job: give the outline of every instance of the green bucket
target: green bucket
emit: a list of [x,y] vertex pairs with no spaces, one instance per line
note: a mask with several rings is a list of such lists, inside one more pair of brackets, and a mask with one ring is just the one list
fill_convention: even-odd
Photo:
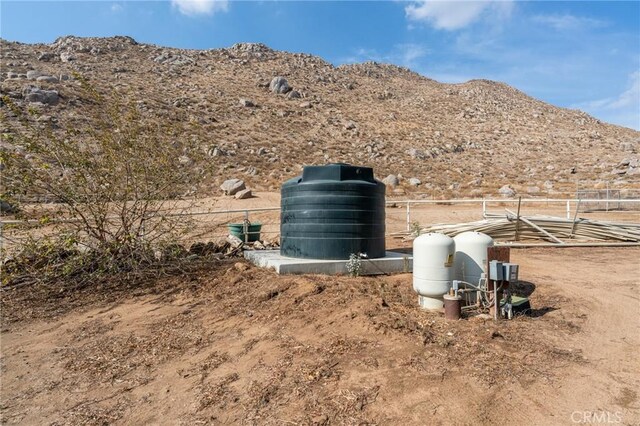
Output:
[[[258,223],[252,223],[247,225],[247,238],[246,242],[254,242],[260,240],[260,233],[262,224]],[[231,235],[237,237],[243,241],[245,241],[244,229],[245,225],[242,223],[232,223],[228,224],[228,228]]]

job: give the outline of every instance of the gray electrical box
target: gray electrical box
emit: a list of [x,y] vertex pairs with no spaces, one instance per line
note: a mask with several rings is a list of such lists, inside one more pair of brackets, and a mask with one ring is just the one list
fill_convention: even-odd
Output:
[[495,260],[490,261],[489,279],[496,281],[499,281],[504,280],[503,267],[503,263]]
[[518,279],[518,264],[509,263],[505,263],[504,265],[503,263],[504,273],[504,279],[511,282],[519,280]]
[[518,280],[518,264],[510,263],[505,263],[495,260],[491,260],[489,267],[489,279],[496,281],[509,281],[509,282]]

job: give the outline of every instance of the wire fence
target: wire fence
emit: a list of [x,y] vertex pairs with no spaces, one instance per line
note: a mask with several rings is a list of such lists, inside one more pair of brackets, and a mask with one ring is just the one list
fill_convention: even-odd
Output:
[[[523,214],[542,214],[570,219],[582,213],[597,212],[603,219],[618,211],[627,213],[628,216],[621,219],[633,222],[640,221],[640,198],[629,199],[617,198],[606,199],[578,197],[574,199],[542,199],[538,198],[504,199],[462,199],[440,200],[387,200],[386,205],[386,235],[430,225],[453,222],[457,223],[480,220],[493,211],[504,212],[504,208],[511,208],[519,204]],[[185,217],[185,228],[180,240],[181,244],[188,245],[198,242],[217,241],[225,239],[232,234],[247,242],[257,240],[273,244],[278,244],[280,231],[280,207],[273,207],[215,210],[200,209],[196,210],[168,210],[161,213],[168,217]],[[52,233],[51,225],[56,224],[58,229],[70,220],[53,218],[44,226],[37,220],[0,220],[0,242],[3,248],[19,245],[23,241],[33,235],[32,229],[37,228],[40,235],[47,235],[47,225]],[[604,205],[605,209],[595,209],[594,206]]]

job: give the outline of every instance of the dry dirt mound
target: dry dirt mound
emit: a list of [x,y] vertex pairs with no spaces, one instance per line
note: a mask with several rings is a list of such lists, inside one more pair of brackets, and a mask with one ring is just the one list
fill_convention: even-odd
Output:
[[[3,417],[5,423],[100,424],[231,424],[450,424],[511,423],[514,412],[520,410],[527,419],[549,420],[549,411],[557,413],[562,405],[553,406],[550,398],[540,403],[541,389],[563,389],[569,378],[594,368],[589,359],[573,343],[583,335],[587,321],[586,306],[559,290],[545,268],[532,275],[537,283],[524,282],[519,289],[526,295],[532,292],[533,316],[500,323],[479,319],[448,323],[439,314],[422,311],[417,306],[410,275],[359,278],[312,276],[285,277],[232,260],[219,262],[198,273],[160,280],[153,288],[141,289],[135,298],[120,292],[94,290],[98,297],[80,309],[69,299],[60,303],[74,307],[70,312],[62,306],[53,313],[29,309],[29,304],[42,301],[3,293],[3,311],[14,313],[3,324]],[[638,399],[626,388],[626,404],[633,408]],[[540,253],[539,265],[548,265],[551,258]],[[32,319],[18,318],[20,313],[28,312]],[[607,256],[620,258],[619,252]]]
[[[137,43],[128,37],[99,38],[62,37],[54,43],[32,45],[0,41],[3,54],[2,93],[17,103],[28,105],[40,112],[39,123],[85,130],[96,124],[88,121],[86,112],[94,107],[90,99],[81,98],[73,73],[80,73],[101,91],[122,93],[132,100],[147,122],[192,122],[194,132],[180,137],[196,138],[206,154],[212,182],[219,184],[227,177],[243,178],[257,191],[276,190],[282,181],[298,173],[301,165],[341,161],[374,166],[380,178],[393,174],[404,176],[398,192],[418,190],[434,196],[497,195],[498,189],[507,184],[520,193],[533,195],[557,191],[575,191],[576,187],[591,187],[640,188],[640,170],[636,153],[639,149],[639,132],[603,123],[581,112],[559,108],[540,102],[505,84],[477,79],[463,84],[441,84],[400,67],[371,63],[335,67],[318,57],[272,50],[263,45],[242,43],[226,49],[198,50],[175,49]],[[288,88],[279,84],[275,94],[269,85],[277,75],[286,78]],[[423,182],[417,190],[408,183],[412,176]],[[8,121],[14,120],[10,111],[6,111]]]

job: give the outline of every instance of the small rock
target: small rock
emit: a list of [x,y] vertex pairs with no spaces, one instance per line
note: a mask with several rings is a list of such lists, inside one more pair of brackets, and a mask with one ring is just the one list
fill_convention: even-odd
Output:
[[309,102],[303,102],[299,105],[300,107],[301,108],[311,108],[312,104]]
[[325,414],[311,418],[311,424],[314,426],[324,426],[329,424],[329,417]]
[[0,199],[0,211],[1,213],[10,214],[16,213],[18,210],[15,206],[8,202],[2,199]]
[[398,184],[399,186],[399,180],[397,176],[392,174],[390,174],[385,178],[381,181],[387,186],[396,187]]
[[245,199],[252,198],[252,193],[250,189],[243,189],[245,190],[241,190],[236,193],[235,194],[235,198],[238,199]]
[[234,264],[234,268],[239,271],[242,272],[246,271],[250,268],[249,267],[246,263],[238,262]]
[[58,81],[58,79],[56,77],[47,75],[43,75],[36,78],[36,81],[41,82],[53,83],[57,83]]
[[191,158],[185,155],[178,157],[178,160],[181,165],[188,166],[192,165],[194,162]]
[[241,98],[240,100],[239,98],[239,104],[244,107],[255,107],[256,105],[254,102],[248,99]]
[[226,240],[233,248],[237,248],[242,246],[244,244],[242,240],[239,238],[233,235],[228,235],[227,239]]
[[257,250],[264,250],[266,248],[264,244],[260,241],[255,241],[253,244],[253,248]]
[[357,126],[356,125],[353,121],[350,121],[345,124],[345,129],[348,130],[352,130],[356,129]]
[[269,86],[270,91],[277,94],[283,94],[287,93],[292,90],[287,81],[284,77],[278,76],[273,78]]
[[509,185],[505,185],[501,187],[498,192],[500,194],[504,197],[513,197],[516,195],[516,191]]
[[225,195],[234,195],[238,192],[246,189],[244,181],[239,179],[231,179],[224,181],[220,187]]
[[290,99],[298,99],[302,97],[300,93],[299,92],[295,90],[291,90],[287,95],[287,98]]
[[413,159],[418,159],[422,160],[427,158],[427,155],[421,150],[413,148],[410,149],[405,152]]
[[30,70],[26,72],[27,79],[32,80],[36,80],[38,77],[43,76],[43,73],[39,72],[41,71],[34,70]]
[[417,186],[421,185],[421,181],[417,178],[413,177],[408,180],[408,183],[412,186]]

